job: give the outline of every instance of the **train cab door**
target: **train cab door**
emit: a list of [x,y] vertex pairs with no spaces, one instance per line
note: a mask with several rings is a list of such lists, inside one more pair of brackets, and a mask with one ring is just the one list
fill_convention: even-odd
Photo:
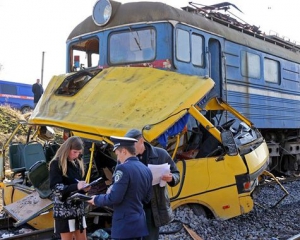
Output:
[[222,70],[221,45],[218,39],[210,38],[208,42],[207,56],[209,76],[213,79],[216,84],[215,86],[215,90],[218,95],[218,96],[223,97],[222,94]]

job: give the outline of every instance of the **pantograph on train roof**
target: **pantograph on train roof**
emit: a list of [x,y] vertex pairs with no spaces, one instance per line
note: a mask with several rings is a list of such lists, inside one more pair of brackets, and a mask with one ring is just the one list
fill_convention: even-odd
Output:
[[[267,35],[263,32],[262,32],[258,26],[252,25],[246,22],[228,10],[232,7],[239,11],[239,12],[243,13],[237,6],[228,2],[224,2],[216,4],[210,5],[205,5],[192,2],[188,2],[192,7],[189,6],[181,8],[185,11],[204,16],[205,17],[213,21],[217,22],[230,28],[234,29],[263,40],[274,44],[293,51],[300,51],[300,45],[294,42],[287,38],[281,38],[277,32],[271,31],[269,35]],[[230,14],[226,14],[219,12],[222,11],[229,13]]]

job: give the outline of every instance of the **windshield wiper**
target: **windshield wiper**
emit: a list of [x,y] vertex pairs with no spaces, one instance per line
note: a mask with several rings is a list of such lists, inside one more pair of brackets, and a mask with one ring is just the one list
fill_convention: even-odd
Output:
[[[142,50],[139,42],[136,37],[135,37],[133,32],[131,28],[132,27],[129,27],[130,31],[134,37],[134,39],[140,51]],[[135,31],[138,37],[139,38],[138,32],[136,31]]]

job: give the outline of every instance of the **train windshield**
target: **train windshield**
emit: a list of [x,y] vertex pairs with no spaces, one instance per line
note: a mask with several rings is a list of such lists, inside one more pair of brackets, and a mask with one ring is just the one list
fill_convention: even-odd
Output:
[[112,64],[120,64],[129,63],[150,61],[155,58],[156,42],[156,33],[154,29],[145,29],[136,31],[129,28],[129,31],[122,32],[112,33],[109,38],[109,62]]
[[93,37],[87,39],[78,41],[73,43],[70,47],[70,58],[69,60],[70,64],[69,68],[71,72],[89,68],[94,68],[98,66],[99,62],[99,46],[100,42],[98,38],[97,37]]

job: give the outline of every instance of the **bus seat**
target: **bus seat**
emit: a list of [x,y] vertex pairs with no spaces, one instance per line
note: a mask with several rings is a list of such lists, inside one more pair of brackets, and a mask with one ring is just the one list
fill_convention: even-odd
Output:
[[176,155],[176,158],[179,159],[184,159],[186,160],[191,159],[195,159],[197,155],[199,150],[202,143],[203,133],[200,129],[200,126],[196,126],[198,127],[194,127],[190,130],[187,131],[190,132],[191,132],[190,137],[189,137],[186,145],[183,150],[184,151],[178,151]]
[[52,194],[52,192],[50,188],[50,183],[48,166],[46,162],[42,160],[37,162],[32,166],[31,167],[28,172],[28,178],[30,182],[37,192],[42,199],[47,198]]
[[11,170],[13,173],[13,178],[16,174],[21,173],[24,180],[26,168],[25,165],[23,152],[25,145],[21,143],[17,142],[19,143],[11,143],[9,147],[9,161]]
[[46,160],[46,162],[50,162],[55,155],[60,146],[58,143],[54,142],[48,142],[44,144],[44,149]]
[[36,162],[41,161],[41,160],[46,161],[45,152],[44,154],[44,149],[41,143],[37,142],[33,141],[35,142],[30,142],[25,145],[24,148],[24,159],[26,171],[30,171],[29,170]]

